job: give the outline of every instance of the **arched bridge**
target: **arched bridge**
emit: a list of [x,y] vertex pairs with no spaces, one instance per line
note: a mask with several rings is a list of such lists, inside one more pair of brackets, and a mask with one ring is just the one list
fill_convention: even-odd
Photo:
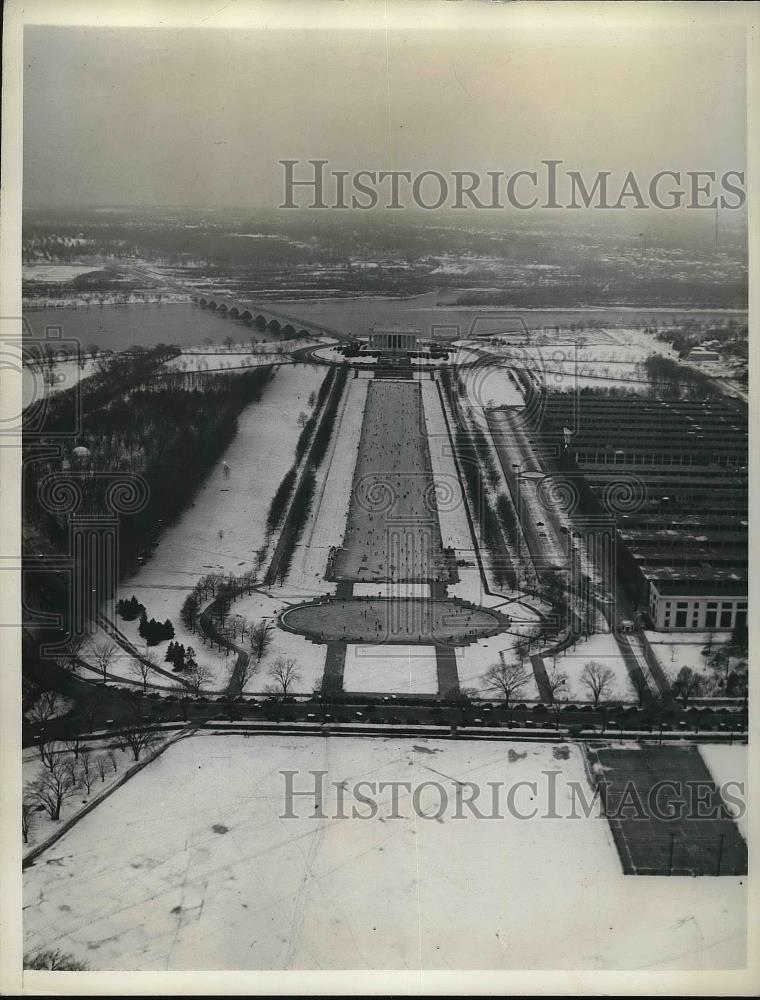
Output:
[[267,329],[276,334],[282,335],[287,339],[291,337],[326,336],[348,341],[353,339],[350,335],[315,322],[298,319],[264,304],[248,302],[212,295],[201,295],[193,294],[192,298],[200,307],[216,312],[221,316],[235,320],[263,331]]

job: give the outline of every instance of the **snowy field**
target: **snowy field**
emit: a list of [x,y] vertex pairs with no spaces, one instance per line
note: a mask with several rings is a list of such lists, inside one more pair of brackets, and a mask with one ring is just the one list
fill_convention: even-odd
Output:
[[[556,659],[556,670],[567,674],[568,684],[562,696],[565,700],[587,702],[592,700],[592,694],[581,678],[584,667],[589,661],[593,660],[612,671],[613,677],[609,687],[602,696],[601,701],[636,701],[636,695],[630,681],[629,675],[614,633],[595,633],[584,641],[559,653]],[[554,669],[554,660],[546,657],[545,664],[548,672]]]
[[272,682],[269,673],[275,660],[279,657],[295,659],[298,678],[291,686],[292,693],[311,694],[321,680],[324,669],[327,646],[312,643],[303,636],[277,627],[277,615],[292,603],[301,601],[303,596],[290,594],[287,589],[274,586],[267,592],[256,591],[250,596],[245,595],[233,604],[233,613],[243,615],[252,625],[264,621],[275,626],[270,646],[259,664],[253,659],[253,671],[244,689],[246,694],[263,693]]
[[[590,387],[595,388],[616,387],[641,392],[649,388],[642,362],[654,354],[677,358],[676,353],[670,345],[656,340],[653,334],[633,328],[620,328],[613,331],[595,331],[593,343],[590,334],[580,334],[569,331],[532,333],[528,344],[524,346],[496,346],[483,341],[480,345],[481,349],[503,360],[504,365],[508,367],[510,359],[516,365],[529,367],[538,375],[548,390],[565,391]],[[482,405],[486,405],[489,383],[495,387],[494,397],[498,398],[498,381],[490,382],[485,368],[480,375],[484,387],[477,392]],[[510,381],[513,392],[520,400],[516,403],[508,400],[493,405],[522,405],[521,395]]]
[[[674,679],[682,667],[688,667],[708,680],[714,679],[715,674],[708,662],[709,657],[701,652],[710,643],[710,632],[671,633],[647,630],[646,634],[655,657],[668,678]],[[715,632],[712,636],[713,651],[729,641],[732,636],[729,632]],[[731,657],[731,664],[737,662],[737,658]]]
[[96,272],[102,270],[102,266],[81,265],[24,264],[22,268],[22,280],[46,283],[67,283],[82,275]]
[[[511,663],[515,661],[514,647],[518,637],[509,633],[481,640],[466,647],[456,648],[457,670],[461,689],[473,688],[478,696],[492,699],[495,702],[502,699],[498,691],[488,689],[484,682],[484,675],[490,666],[501,663]],[[526,681],[521,690],[513,696],[514,703],[538,701],[540,697],[530,661],[526,659],[524,666]]]
[[343,683],[344,690],[351,693],[412,694],[438,694],[438,689],[435,647],[416,645],[369,645],[347,644]]
[[[172,620],[178,642],[192,645],[201,661],[213,670],[212,688],[225,685],[230,671],[230,659],[203,646],[198,636],[186,631],[179,620],[179,611],[185,596],[199,578],[212,571],[239,574],[252,567],[256,551],[264,543],[266,515],[274,491],[293,460],[295,446],[300,430],[296,419],[299,410],[308,410],[308,395],[319,388],[323,373],[309,365],[282,366],[264,389],[261,399],[247,407],[238,418],[238,433],[183,514],[164,533],[152,558],[121,586],[120,597],[129,598],[134,594],[145,607],[149,618]],[[229,479],[223,477],[222,462],[227,461],[231,471]],[[153,648],[162,662],[165,642]],[[129,624],[117,619],[118,626],[129,635]]]
[[[98,970],[345,969],[701,969],[742,967],[746,960],[746,878],[634,878],[624,876],[605,820],[569,818],[571,781],[589,798],[580,749],[558,745],[428,740],[282,737],[245,738],[228,735],[182,739],[75,826],[25,873],[25,949],[59,948]],[[374,818],[351,818],[370,812],[353,794],[357,779],[411,783],[418,809],[403,786],[397,786],[399,819],[390,820],[393,789],[374,795],[379,804]],[[465,807],[457,821],[455,782],[475,782],[484,789],[476,803],[487,815],[492,809],[488,781],[500,782],[499,819],[479,820]],[[310,794],[292,801],[295,818],[285,819],[283,770],[296,771],[294,790],[314,792],[313,770],[326,770],[323,820]],[[545,771],[556,772],[556,811],[560,818],[540,818],[551,787]],[[336,809],[336,784],[344,783],[344,812]],[[518,781],[537,781],[536,795]],[[537,806],[539,818],[517,819]],[[504,808],[511,787],[515,809]]]
[[505,360],[494,358],[488,363],[480,363],[469,367],[465,367],[458,373],[465,383],[467,395],[473,408],[477,412],[485,409],[504,406],[515,407],[523,407],[525,403],[523,394],[510,377],[509,372],[511,364]]
[[[52,821],[46,811],[35,812],[27,843],[22,845],[24,855],[58,830],[61,824],[69,819],[93,798],[121,778],[126,768],[133,762],[131,753],[114,750],[113,761],[106,756],[114,741],[112,736],[102,740],[89,740],[86,746],[92,751],[87,765],[92,775],[91,789],[88,794],[81,778],[82,763],[75,760],[72,753],[67,752],[65,743],[53,743],[50,747],[74,763],[81,784],[74,795],[63,802],[60,821]],[[37,749],[30,746],[22,751],[22,769],[23,797],[27,798],[29,788],[35,780],[45,773]],[[103,757],[103,776],[101,777],[97,764],[97,757]]]
[[97,371],[96,361],[86,358],[81,365],[75,360],[56,363],[50,378],[38,368],[27,364],[23,365],[21,382],[22,406],[26,407],[30,404],[41,400],[55,393],[72,388],[82,380],[89,377]]

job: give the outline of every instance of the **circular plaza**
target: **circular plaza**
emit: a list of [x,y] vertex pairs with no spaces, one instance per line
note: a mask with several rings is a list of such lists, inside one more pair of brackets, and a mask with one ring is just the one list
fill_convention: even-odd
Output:
[[505,631],[511,623],[509,618],[494,610],[481,608],[453,599],[429,599],[421,598],[399,599],[373,597],[345,599],[324,599],[290,608],[280,615],[280,624],[285,629],[302,634],[314,642],[381,643],[431,643],[463,646]]

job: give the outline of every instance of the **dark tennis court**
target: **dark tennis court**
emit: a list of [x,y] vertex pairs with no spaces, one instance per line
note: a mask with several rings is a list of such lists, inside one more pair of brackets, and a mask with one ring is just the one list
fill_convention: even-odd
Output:
[[747,845],[729,814],[708,769],[696,747],[603,748],[589,751],[592,768],[603,785],[602,795],[608,820],[625,873],[636,875],[741,875],[747,874]]

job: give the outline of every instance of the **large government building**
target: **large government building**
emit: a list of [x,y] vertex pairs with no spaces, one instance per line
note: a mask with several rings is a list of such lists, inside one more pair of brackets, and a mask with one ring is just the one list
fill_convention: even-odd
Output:
[[[543,427],[573,430],[563,438],[570,461],[579,469],[601,512],[609,513],[617,520],[619,568],[654,628],[662,630],[727,630],[746,624],[748,583],[748,426],[746,416],[728,400],[658,400],[642,397],[607,397],[581,393],[577,395],[548,393]],[[625,497],[620,505],[612,501],[616,495]]]

